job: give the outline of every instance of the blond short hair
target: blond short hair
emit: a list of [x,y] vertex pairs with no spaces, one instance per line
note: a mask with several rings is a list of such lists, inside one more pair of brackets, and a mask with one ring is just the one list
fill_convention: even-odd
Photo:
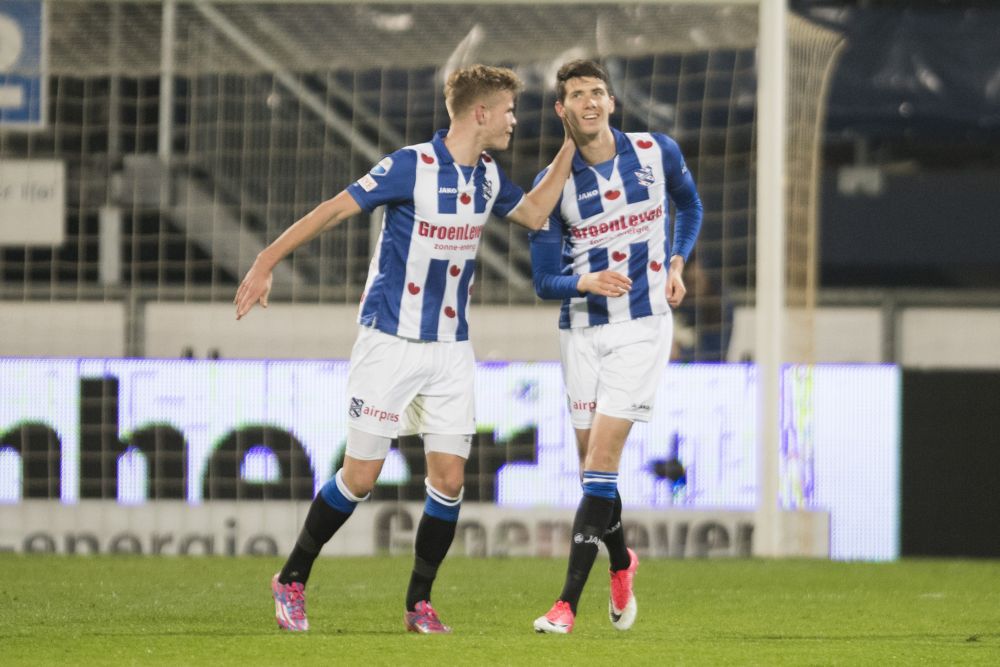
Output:
[[508,68],[483,65],[478,64],[456,70],[447,79],[444,90],[446,104],[450,118],[455,118],[471,108],[475,102],[499,92],[508,91],[515,95],[522,89],[523,84],[515,72]]

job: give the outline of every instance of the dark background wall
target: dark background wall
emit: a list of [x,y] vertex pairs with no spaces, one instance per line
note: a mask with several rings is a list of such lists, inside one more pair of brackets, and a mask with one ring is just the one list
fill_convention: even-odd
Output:
[[[792,9],[845,35],[846,43],[831,84],[824,151],[826,173],[820,217],[822,287],[857,287],[1000,288],[1000,4],[994,0],[790,0]],[[880,176],[880,184],[861,178],[861,187],[843,187],[840,177],[854,167],[871,168]]]
[[837,169],[829,170],[824,179],[820,240],[822,263],[821,283],[827,287],[868,287],[1000,288],[1000,169],[915,168],[905,167],[882,167],[880,191],[875,195],[860,191],[844,192],[840,184],[842,178]]
[[951,556],[1000,557],[1000,372],[912,371],[903,373],[903,418],[902,428],[901,551],[903,556]]
[[[790,0],[791,9],[845,34],[846,44],[832,81],[824,140],[824,178],[820,216],[821,288],[942,288],[996,295],[1000,287],[1000,3],[995,0]],[[901,550],[904,556],[1000,556],[1000,372],[905,371],[903,381]]]

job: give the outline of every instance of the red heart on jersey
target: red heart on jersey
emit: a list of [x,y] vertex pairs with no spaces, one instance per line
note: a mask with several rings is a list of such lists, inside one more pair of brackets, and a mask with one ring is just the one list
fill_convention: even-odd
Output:
[[460,197],[460,200],[462,204],[469,204],[471,200],[471,199],[470,195],[466,193],[462,193]]
[[614,251],[612,254],[612,259],[617,262],[623,261],[627,258],[627,254],[619,251]]
[[424,163],[428,164],[432,164],[434,163],[434,159],[433,157],[423,153],[421,153],[421,158]]
[[461,269],[456,265],[452,265],[450,268],[450,274],[455,277],[459,276]]
[[649,267],[654,271],[658,272],[662,269],[662,264],[654,260],[649,263]]
[[492,158],[488,155],[484,153],[482,157],[483,162],[487,163],[492,162]]
[[604,195],[607,199],[611,200],[615,200],[620,196],[621,192],[618,190],[608,190]]
[[454,318],[456,315],[456,311],[450,306],[446,306],[443,311],[446,316],[450,318]]
[[407,287],[409,292],[414,295],[418,294],[421,291],[421,287],[412,282],[410,282]]
[[648,149],[653,146],[653,142],[646,140],[640,140],[636,142],[638,147],[644,149]]

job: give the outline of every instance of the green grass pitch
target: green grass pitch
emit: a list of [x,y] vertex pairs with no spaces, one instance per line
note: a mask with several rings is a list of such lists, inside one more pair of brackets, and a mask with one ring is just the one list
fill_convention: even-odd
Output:
[[262,558],[33,557],[0,554],[0,664],[103,665],[593,665],[1000,665],[1000,561],[914,560],[880,564],[793,560],[643,560],[635,580],[639,617],[631,632],[614,631],[607,618],[607,559],[599,558],[583,597],[572,636],[535,635],[532,620],[547,610],[560,588],[566,564],[562,560],[452,558],[444,564],[435,589],[434,604],[455,632],[449,636],[420,636],[403,632],[402,605],[411,560],[404,557],[320,558],[307,591],[311,631],[293,635],[276,629],[268,582],[280,561]]

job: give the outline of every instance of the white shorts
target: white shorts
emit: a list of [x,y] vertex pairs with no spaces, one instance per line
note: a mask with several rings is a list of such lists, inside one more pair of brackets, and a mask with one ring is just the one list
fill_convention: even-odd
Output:
[[[355,429],[349,429],[346,450],[347,455],[360,460],[375,460],[384,461],[387,457],[391,448],[392,441],[390,437],[365,432]],[[470,456],[473,434],[428,434],[422,436],[425,453],[436,452],[458,456],[467,460]]]
[[352,349],[347,381],[349,426],[362,431],[391,438],[411,434],[470,435],[475,432],[474,407],[475,362],[472,345],[470,341],[447,342],[418,341],[387,334],[370,327],[360,326],[357,339]]
[[649,421],[656,393],[667,364],[672,341],[672,319],[669,313],[616,323],[580,328],[559,330],[563,373],[572,425],[576,429],[590,429],[595,412],[643,423]]

